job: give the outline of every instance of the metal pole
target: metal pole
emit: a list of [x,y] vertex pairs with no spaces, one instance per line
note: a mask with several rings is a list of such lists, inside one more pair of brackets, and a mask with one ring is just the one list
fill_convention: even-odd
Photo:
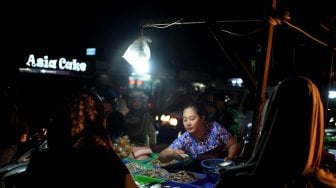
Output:
[[[258,83],[261,83],[260,87],[257,87],[257,94],[258,100],[256,112],[254,116],[254,121],[252,129],[253,130],[252,139],[252,146],[254,147],[258,140],[261,126],[261,121],[262,111],[264,106],[267,99],[266,97],[268,80],[269,67],[271,58],[272,49],[274,26],[277,25],[277,21],[274,17],[273,19],[270,15],[269,20],[269,27],[268,34],[267,47],[265,57],[265,61],[264,68],[262,74]],[[276,0],[272,0],[272,9],[276,11]]]

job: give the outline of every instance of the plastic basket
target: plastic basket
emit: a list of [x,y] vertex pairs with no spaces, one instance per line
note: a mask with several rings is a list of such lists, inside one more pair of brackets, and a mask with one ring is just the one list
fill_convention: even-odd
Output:
[[204,173],[205,173],[211,182],[216,182],[218,180],[219,176],[219,169],[223,168],[218,164],[225,162],[224,161],[224,159],[216,158],[212,159],[206,159],[202,161],[201,160],[201,165],[203,168]]

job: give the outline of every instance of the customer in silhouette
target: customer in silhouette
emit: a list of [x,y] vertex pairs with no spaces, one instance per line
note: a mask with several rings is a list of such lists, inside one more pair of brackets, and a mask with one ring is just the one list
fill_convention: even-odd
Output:
[[321,164],[323,150],[324,132],[324,113],[323,106],[318,89],[314,83],[306,77],[300,76],[294,76],[286,79],[276,86],[265,107],[262,116],[262,128],[261,133],[251,158],[246,164],[222,170],[220,179],[217,183],[216,188],[223,187],[227,188],[236,187],[293,187],[297,188],[316,187],[336,187],[336,178],[330,171],[324,168]]
[[27,169],[27,179],[29,187],[110,187],[115,187],[124,188],[137,187],[131,175],[125,165],[112,148],[112,143],[105,126],[105,116],[103,103],[100,97],[95,93],[90,90],[80,89],[70,94],[62,104],[52,120],[51,124],[48,128],[48,149],[33,154],[29,165]]

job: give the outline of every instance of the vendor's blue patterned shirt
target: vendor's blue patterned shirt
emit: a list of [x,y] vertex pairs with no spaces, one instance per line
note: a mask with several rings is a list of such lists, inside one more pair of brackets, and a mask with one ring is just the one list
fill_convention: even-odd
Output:
[[217,122],[213,122],[208,126],[208,130],[207,134],[202,142],[197,142],[194,137],[193,137],[186,131],[179,137],[175,139],[171,145],[169,147],[172,149],[180,149],[184,150],[187,154],[193,158],[195,158],[199,155],[204,153],[215,148],[220,145],[226,144],[227,142],[232,136],[229,132],[218,123]]

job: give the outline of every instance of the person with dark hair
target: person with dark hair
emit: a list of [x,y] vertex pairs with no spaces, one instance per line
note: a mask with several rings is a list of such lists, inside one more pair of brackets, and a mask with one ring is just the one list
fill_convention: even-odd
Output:
[[215,187],[235,188],[244,187],[286,187],[305,188],[336,187],[336,177],[332,172],[321,165],[323,154],[324,130],[324,110],[322,101],[317,87],[309,78],[301,76],[294,76],[286,79],[276,86],[265,105],[261,120],[262,126],[258,140],[251,158],[243,165],[238,165],[233,168],[223,169],[221,172],[220,178]]
[[125,132],[125,122],[124,115],[116,109],[116,102],[112,99],[104,98],[104,108],[106,116],[106,127],[109,134],[113,142],[114,141],[123,136],[124,136]]
[[[231,134],[226,129],[216,122],[212,122],[208,124],[205,119],[206,112],[203,105],[199,103],[190,103],[184,107],[183,112],[183,124],[186,131],[182,135],[177,138],[165,149],[160,152],[159,159],[164,162],[170,161],[174,159],[183,159],[187,157],[194,159],[199,159],[213,157],[222,157],[228,160],[233,160],[237,155],[239,151],[239,146],[236,141]],[[223,152],[225,148],[228,150],[228,154],[225,157],[225,152]]]
[[112,142],[106,130],[105,123],[106,122],[103,103],[99,95],[87,89],[73,92],[66,99],[56,113],[48,129],[48,149],[33,153],[32,157],[26,171],[27,183],[28,187],[109,187],[115,187],[124,188],[137,187],[129,171],[112,147]]
[[157,143],[156,130],[154,123],[154,119],[147,108],[148,97],[143,91],[135,90],[130,93],[128,103],[129,101],[129,112],[125,116],[125,133],[129,138],[132,144],[136,146],[144,146],[148,147]]

